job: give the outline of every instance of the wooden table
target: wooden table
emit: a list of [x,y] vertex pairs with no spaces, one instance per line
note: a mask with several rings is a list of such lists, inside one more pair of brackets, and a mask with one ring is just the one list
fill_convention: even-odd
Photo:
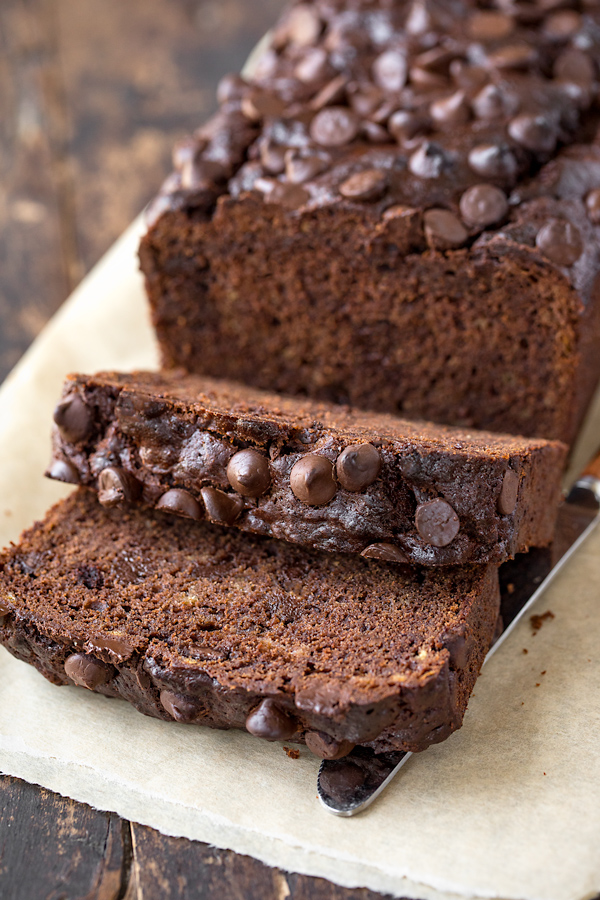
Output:
[[[281,0],[0,0],[0,382],[78,282],[151,197],[170,168],[170,151],[175,140],[196,126],[214,107],[214,90],[220,75],[239,69],[250,49],[284,6]],[[0,778],[0,897],[4,900],[76,900],[164,900],[168,898],[256,898],[261,900],[377,898],[370,890],[344,890],[325,881],[273,870],[252,859],[182,839],[174,839],[12,778]]]

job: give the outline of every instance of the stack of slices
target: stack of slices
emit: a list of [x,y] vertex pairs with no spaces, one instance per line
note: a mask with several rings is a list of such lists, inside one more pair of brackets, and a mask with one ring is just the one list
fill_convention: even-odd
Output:
[[165,371],[69,376],[56,410],[50,477],[80,486],[0,557],[0,640],[14,655],[31,663],[56,684],[73,684],[128,700],[147,715],[222,728],[239,727],[268,740],[301,741],[320,758],[341,758],[355,747],[420,751],[458,728],[482,662],[501,624],[499,569],[507,559],[551,543],[565,459],[600,373],[600,242],[600,143],[596,143],[600,11],[590,3],[353,0],[347,3],[318,0],[291,4],[249,80],[229,75],[219,87],[220,110],[212,120],[175,149],[175,170],[150,208],[140,255]]

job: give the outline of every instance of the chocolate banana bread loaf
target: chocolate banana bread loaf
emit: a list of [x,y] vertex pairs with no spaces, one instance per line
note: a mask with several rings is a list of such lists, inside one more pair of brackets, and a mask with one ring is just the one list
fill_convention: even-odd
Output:
[[361,553],[366,557],[428,565],[500,562],[531,546],[545,546],[552,538],[566,448],[560,443],[468,431],[265,393],[230,382],[212,380],[176,372],[69,376],[55,414],[53,459],[47,473],[52,477],[95,487],[103,504],[113,506],[129,501],[195,520],[202,518],[320,549]]
[[175,150],[175,170],[148,211],[149,227],[139,255],[165,365],[278,391],[451,424],[572,441],[600,372],[600,145],[597,141],[600,9],[596,2],[513,2],[509,0],[352,0],[291,3],[249,79],[229,75],[219,86],[220,112]]
[[423,750],[460,726],[471,690],[493,636],[499,605],[497,567],[454,567],[438,570],[384,564],[351,556],[334,556],[204,523],[190,523],[152,511],[104,509],[92,492],[81,487],[23,535],[20,542],[0,554],[0,642],[15,656],[30,663],[55,685],[77,684],[108,696],[124,698],[146,715],[221,728],[238,727],[269,740],[304,740],[312,751],[329,758],[346,754],[355,743],[380,751],[391,749]]

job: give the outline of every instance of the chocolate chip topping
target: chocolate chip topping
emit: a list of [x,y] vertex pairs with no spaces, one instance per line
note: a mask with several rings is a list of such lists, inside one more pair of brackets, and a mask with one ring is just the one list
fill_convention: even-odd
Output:
[[491,11],[479,11],[473,13],[469,19],[467,25],[467,30],[470,38],[476,41],[486,42],[500,40],[509,36],[515,28],[515,20],[510,16],[501,12]]
[[162,495],[156,504],[156,508],[182,517],[194,520],[200,520],[202,517],[202,509],[199,503],[188,491],[181,489],[171,489]]
[[238,493],[251,498],[258,498],[268,490],[271,484],[271,475],[268,461],[266,457],[254,449],[246,449],[238,452],[231,459],[227,467],[227,476],[230,484]]
[[406,564],[408,560],[404,552],[398,546],[388,543],[383,542],[370,545],[361,552],[361,556],[366,558],[375,559],[388,562],[392,562]]
[[471,169],[479,175],[488,178],[497,178],[503,181],[514,180],[518,172],[518,164],[513,152],[506,144],[481,144],[474,147],[469,153],[468,162]]
[[600,189],[596,189],[589,193],[586,199],[586,207],[588,216],[591,222],[596,225],[600,224]]
[[395,49],[386,50],[376,58],[373,64],[372,71],[375,82],[383,89],[390,92],[396,92],[401,90],[406,83],[408,67],[405,55],[402,51]]
[[271,699],[264,699],[249,715],[246,720],[246,729],[255,736],[271,741],[289,740],[295,733],[297,729],[294,719],[288,715]]
[[299,151],[294,150],[290,150],[286,152],[285,163],[285,172],[288,182],[295,184],[300,184],[314,178],[322,172],[328,167],[328,160],[320,156],[307,154],[303,154]]
[[399,144],[414,137],[418,134],[426,131],[428,124],[428,120],[425,116],[412,112],[404,110],[398,110],[391,115],[388,121],[387,126],[389,132]]
[[308,749],[316,756],[322,759],[335,760],[340,759],[348,755],[354,748],[355,744],[345,740],[337,740],[323,732],[316,731],[305,733],[305,742]]
[[562,53],[555,61],[553,69],[554,78],[564,81],[571,81],[577,84],[588,86],[592,84],[595,78],[595,73],[594,64],[591,58],[583,51],[575,48],[569,48]]
[[163,707],[170,716],[177,721],[187,723],[192,721],[198,717],[198,707],[195,702],[167,689],[163,689],[160,693],[160,701]]
[[135,477],[122,468],[110,466],[102,470],[98,477],[98,500],[103,506],[112,507],[135,500],[139,495],[141,486]]
[[558,219],[552,219],[539,230],[536,239],[536,246],[550,260],[560,266],[567,267],[573,265],[581,256],[584,247],[581,235],[577,228],[569,222]]
[[111,680],[113,673],[112,667],[89,655],[81,653],[76,653],[71,655],[66,659],[64,668],[67,676],[77,685],[88,689],[93,690]]
[[582,25],[582,18],[580,14],[573,10],[565,9],[548,16],[543,23],[543,31],[546,36],[556,40],[566,40],[579,31]]
[[424,231],[429,246],[438,250],[446,250],[461,246],[468,239],[468,233],[461,221],[450,211],[443,209],[431,209],[424,212]]
[[488,63],[492,66],[498,69],[526,69],[537,61],[537,49],[524,41],[506,45],[488,54]]
[[336,473],[339,482],[344,489],[351,492],[363,491],[375,481],[380,471],[381,465],[381,457],[379,452],[371,443],[362,443],[348,446],[338,457],[336,463]]
[[345,198],[364,201],[370,201],[379,199],[385,192],[387,184],[387,178],[385,173],[380,170],[374,169],[369,169],[353,175],[346,179],[340,186],[339,191]]
[[89,649],[99,653],[105,652],[120,659],[127,659],[133,655],[133,648],[126,640],[116,637],[96,637],[87,641],[86,645]]
[[409,169],[413,174],[423,178],[438,178],[442,173],[447,164],[447,159],[441,146],[431,141],[427,141],[422,144],[410,157],[408,165]]
[[511,469],[507,469],[504,475],[501,490],[498,501],[498,511],[503,515],[510,515],[514,512],[517,503],[519,486],[519,478],[516,472]]
[[325,505],[332,499],[336,492],[336,484],[334,476],[332,463],[324,457],[313,454],[309,454],[295,463],[290,474],[290,483],[293,493],[301,502],[314,506],[320,506]]
[[340,147],[351,142],[357,136],[360,126],[359,118],[350,110],[344,107],[328,107],[317,113],[310,125],[310,134],[314,141],[324,147]]
[[436,547],[444,547],[451,543],[457,535],[460,529],[459,519],[455,511],[447,502],[439,497],[418,506],[415,516],[415,523],[418,533],[425,542]]
[[524,114],[513,119],[508,126],[508,133],[518,144],[535,153],[549,153],[554,149],[558,135],[558,130],[555,123],[546,115]]
[[78,392],[74,392],[62,399],[56,407],[54,413],[54,421],[58,427],[61,434],[66,440],[75,443],[81,442],[89,435],[92,425],[92,414],[85,402]]
[[310,198],[310,193],[299,185],[278,182],[268,194],[266,199],[270,202],[274,202],[291,210],[297,209],[306,204]]
[[468,225],[482,228],[497,223],[505,217],[508,211],[508,202],[504,193],[497,187],[487,184],[480,184],[469,188],[462,196],[460,202],[460,209],[462,217]]
[[48,478],[71,484],[80,484],[80,477],[76,467],[69,462],[60,459],[56,459],[51,461],[50,465],[45,474]]
[[461,90],[456,92],[450,96],[433,102],[430,107],[430,113],[431,117],[438,125],[464,123],[470,118],[470,106],[467,100],[465,92]]
[[201,488],[201,493],[209,519],[213,522],[224,525],[231,525],[238,519],[242,512],[244,504],[242,498],[238,495],[229,494],[208,486]]
[[281,115],[285,108],[285,104],[283,100],[276,95],[266,91],[254,90],[242,99],[241,109],[245,116],[252,121],[258,121],[268,117],[277,117]]

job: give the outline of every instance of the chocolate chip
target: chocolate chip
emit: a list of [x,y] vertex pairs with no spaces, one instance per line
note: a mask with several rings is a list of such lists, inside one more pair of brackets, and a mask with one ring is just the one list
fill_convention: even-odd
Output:
[[555,123],[546,115],[522,114],[512,119],[508,126],[508,133],[516,142],[535,153],[550,153],[556,145],[558,134]]
[[123,639],[114,637],[97,637],[99,638],[89,639],[85,644],[92,650],[98,652],[107,652],[121,659],[128,659],[133,653],[133,648],[128,642]]
[[178,516],[195,520],[200,520],[202,517],[202,509],[200,505],[193,495],[187,491],[182,489],[171,489],[162,495],[156,504],[156,508],[173,514]]
[[217,86],[217,100],[220,105],[240,99],[248,89],[248,84],[238,74],[229,73],[222,77]]
[[381,469],[381,457],[379,451],[371,443],[361,443],[347,446],[338,457],[336,463],[336,471],[338,480],[344,489],[351,492],[363,491],[375,481]]
[[271,476],[268,459],[264,455],[253,449],[245,449],[236,453],[230,460],[227,467],[227,475],[230,485],[239,493],[250,498],[258,498],[268,490],[271,484]]
[[305,205],[310,199],[310,193],[299,185],[295,184],[289,184],[281,182],[277,182],[265,198],[268,202],[272,202],[291,210],[297,209]]
[[466,97],[465,92],[461,90],[456,92],[449,97],[434,101],[431,105],[429,111],[432,118],[438,125],[447,124],[456,124],[468,121],[470,114],[470,107]]
[[472,107],[476,116],[483,119],[493,119],[509,115],[514,115],[517,111],[519,107],[519,101],[517,97],[493,84],[489,84],[483,88],[472,100]]
[[462,196],[460,202],[460,212],[467,225],[475,227],[485,227],[496,223],[505,217],[508,211],[508,202],[504,193],[497,187],[486,184],[471,186]]
[[354,762],[348,761],[332,767],[325,768],[320,775],[320,782],[322,790],[337,803],[347,802],[349,796],[353,796],[359,788],[363,786],[367,778],[367,772]]
[[327,147],[339,147],[350,143],[358,134],[360,127],[359,119],[353,111],[344,107],[328,107],[318,112],[311,123],[310,133],[313,140],[320,145]]
[[71,484],[80,484],[80,479],[79,472],[73,464],[64,460],[56,459],[51,461],[50,465],[45,474],[48,478]]
[[134,501],[140,494],[141,486],[135,477],[122,468],[110,466],[102,470],[98,477],[98,500],[104,507],[114,507],[126,502]]
[[89,434],[92,426],[92,413],[79,393],[73,392],[60,401],[54,410],[54,420],[63,438],[67,441],[74,443],[82,442]]
[[450,66],[450,75],[457,86],[467,91],[471,94],[476,90],[482,88],[488,80],[489,74],[488,70],[480,66],[472,65],[463,60],[455,59]]
[[396,49],[390,49],[385,51],[377,57],[373,63],[372,70],[374,81],[384,90],[388,92],[397,92],[401,90],[406,83],[407,75],[407,62],[404,53]]
[[447,77],[443,74],[425,69],[415,65],[411,65],[409,72],[409,78],[412,86],[421,91],[432,91],[442,89],[449,87],[449,82]]
[[516,472],[511,469],[507,469],[504,475],[501,490],[498,501],[498,511],[503,515],[511,515],[514,511],[517,503],[519,484],[519,478]]
[[228,176],[228,169],[219,162],[210,160],[197,159],[188,162],[183,165],[181,172],[181,188],[187,190],[195,190],[208,189],[220,182],[224,182]]
[[582,19],[580,14],[574,10],[562,10],[548,16],[543,24],[543,32],[547,37],[557,40],[565,40],[569,38],[580,30],[582,26]]
[[584,244],[579,230],[569,222],[557,219],[552,219],[539,230],[536,239],[536,246],[548,259],[560,266],[567,267],[573,265],[580,257],[583,252]]
[[287,714],[271,699],[267,698],[260,703],[249,715],[246,720],[246,729],[255,736],[260,737],[268,741],[288,740],[295,734],[297,727],[293,718]]
[[499,40],[508,37],[514,30],[515,26],[515,22],[512,17],[501,12],[491,11],[479,11],[473,13],[467,23],[467,31],[470,38],[476,41],[485,42]]
[[404,564],[408,562],[408,559],[404,552],[397,546],[389,543],[382,542],[370,545],[361,552],[361,556],[371,559],[375,559],[388,562],[392,562]]
[[349,199],[365,201],[370,201],[379,199],[385,192],[387,185],[387,177],[385,173],[380,170],[374,169],[369,169],[352,175],[348,178],[340,185],[339,190],[340,194]]
[[286,105],[282,99],[276,95],[266,91],[254,90],[242,99],[241,108],[243,114],[249,119],[257,122],[265,118],[279,118],[285,109]]
[[414,58],[413,62],[418,68],[430,71],[437,72],[447,75],[448,74],[451,62],[455,59],[456,53],[446,47],[436,46],[419,54]]
[[362,123],[361,129],[364,136],[370,143],[375,144],[389,143],[390,137],[385,127],[374,122],[367,120]]
[[308,50],[303,58],[297,64],[294,70],[294,76],[304,83],[322,82],[330,75],[332,70],[326,50],[319,47],[315,47]]
[[319,111],[334,104],[339,103],[344,99],[346,93],[347,79],[346,75],[338,75],[321,88],[316,95],[310,102],[309,107],[315,111]]
[[518,172],[518,165],[514,154],[506,144],[481,144],[476,146],[469,152],[468,161],[472,170],[483,177],[513,180]]
[[388,131],[395,139],[399,143],[413,138],[418,134],[426,131],[430,124],[428,119],[423,116],[416,113],[403,110],[400,110],[393,113],[390,117],[387,124]]
[[416,36],[423,35],[434,27],[434,22],[429,5],[426,0],[414,0],[409,10],[405,25],[405,29],[407,33]]
[[593,61],[584,51],[574,48],[569,48],[559,55],[556,60],[553,67],[553,73],[555,78],[563,81],[570,81],[587,86],[591,85],[595,77],[595,70]]
[[337,740],[325,733],[320,731],[305,733],[305,742],[308,749],[316,756],[322,759],[335,760],[340,759],[348,755],[356,745],[350,741],[342,740]]
[[198,717],[198,707],[196,703],[170,690],[164,689],[160,693],[160,701],[163,707],[171,717],[177,721],[187,723],[192,721]]
[[238,495],[234,495],[225,493],[212,487],[207,486],[200,489],[209,519],[216,523],[224,525],[231,525],[238,519],[242,512],[244,504],[242,498]]
[[416,176],[424,178],[438,178],[448,163],[443,149],[437,144],[430,141],[426,141],[409,157],[408,166],[409,170]]
[[425,542],[436,547],[445,547],[453,541],[460,529],[459,519],[455,511],[447,502],[439,498],[418,505],[415,516],[415,523],[418,533]]
[[286,38],[289,42],[298,46],[309,46],[315,43],[321,33],[322,27],[322,22],[314,9],[307,4],[299,4],[288,13],[284,26]]
[[424,231],[429,246],[438,250],[445,250],[454,248],[463,245],[468,237],[468,233],[464,226],[457,216],[445,209],[429,209],[424,214]]
[[113,668],[89,655],[81,653],[76,653],[69,656],[65,662],[64,666],[66,675],[79,686],[92,690],[107,683],[111,680],[113,673]]
[[327,168],[329,164],[328,160],[316,155],[304,155],[300,152],[296,150],[290,150],[286,153],[285,162],[285,172],[287,180],[293,184],[300,184],[313,179]]
[[301,502],[314,506],[321,506],[326,504],[332,499],[336,492],[336,484],[334,478],[332,463],[324,457],[313,454],[308,454],[295,463],[290,474],[290,483],[293,493]]
[[371,116],[382,103],[384,98],[383,92],[377,87],[371,84],[361,85],[359,89],[355,89],[350,96],[350,102],[353,109],[362,119]]
[[285,169],[285,156],[288,149],[284,146],[280,145],[269,139],[268,139],[261,144],[260,151],[260,160],[264,169],[268,174],[275,175],[283,173]]
[[523,42],[519,42],[510,45],[506,45],[489,53],[487,58],[490,65],[498,69],[524,69],[529,67],[537,61],[537,50],[530,44]]
[[589,193],[586,199],[586,207],[588,216],[591,222],[596,225],[600,224],[600,189],[596,189]]
[[173,168],[180,171],[186,166],[194,163],[199,150],[199,141],[192,136],[188,136],[177,142],[174,147],[172,153],[172,160]]

